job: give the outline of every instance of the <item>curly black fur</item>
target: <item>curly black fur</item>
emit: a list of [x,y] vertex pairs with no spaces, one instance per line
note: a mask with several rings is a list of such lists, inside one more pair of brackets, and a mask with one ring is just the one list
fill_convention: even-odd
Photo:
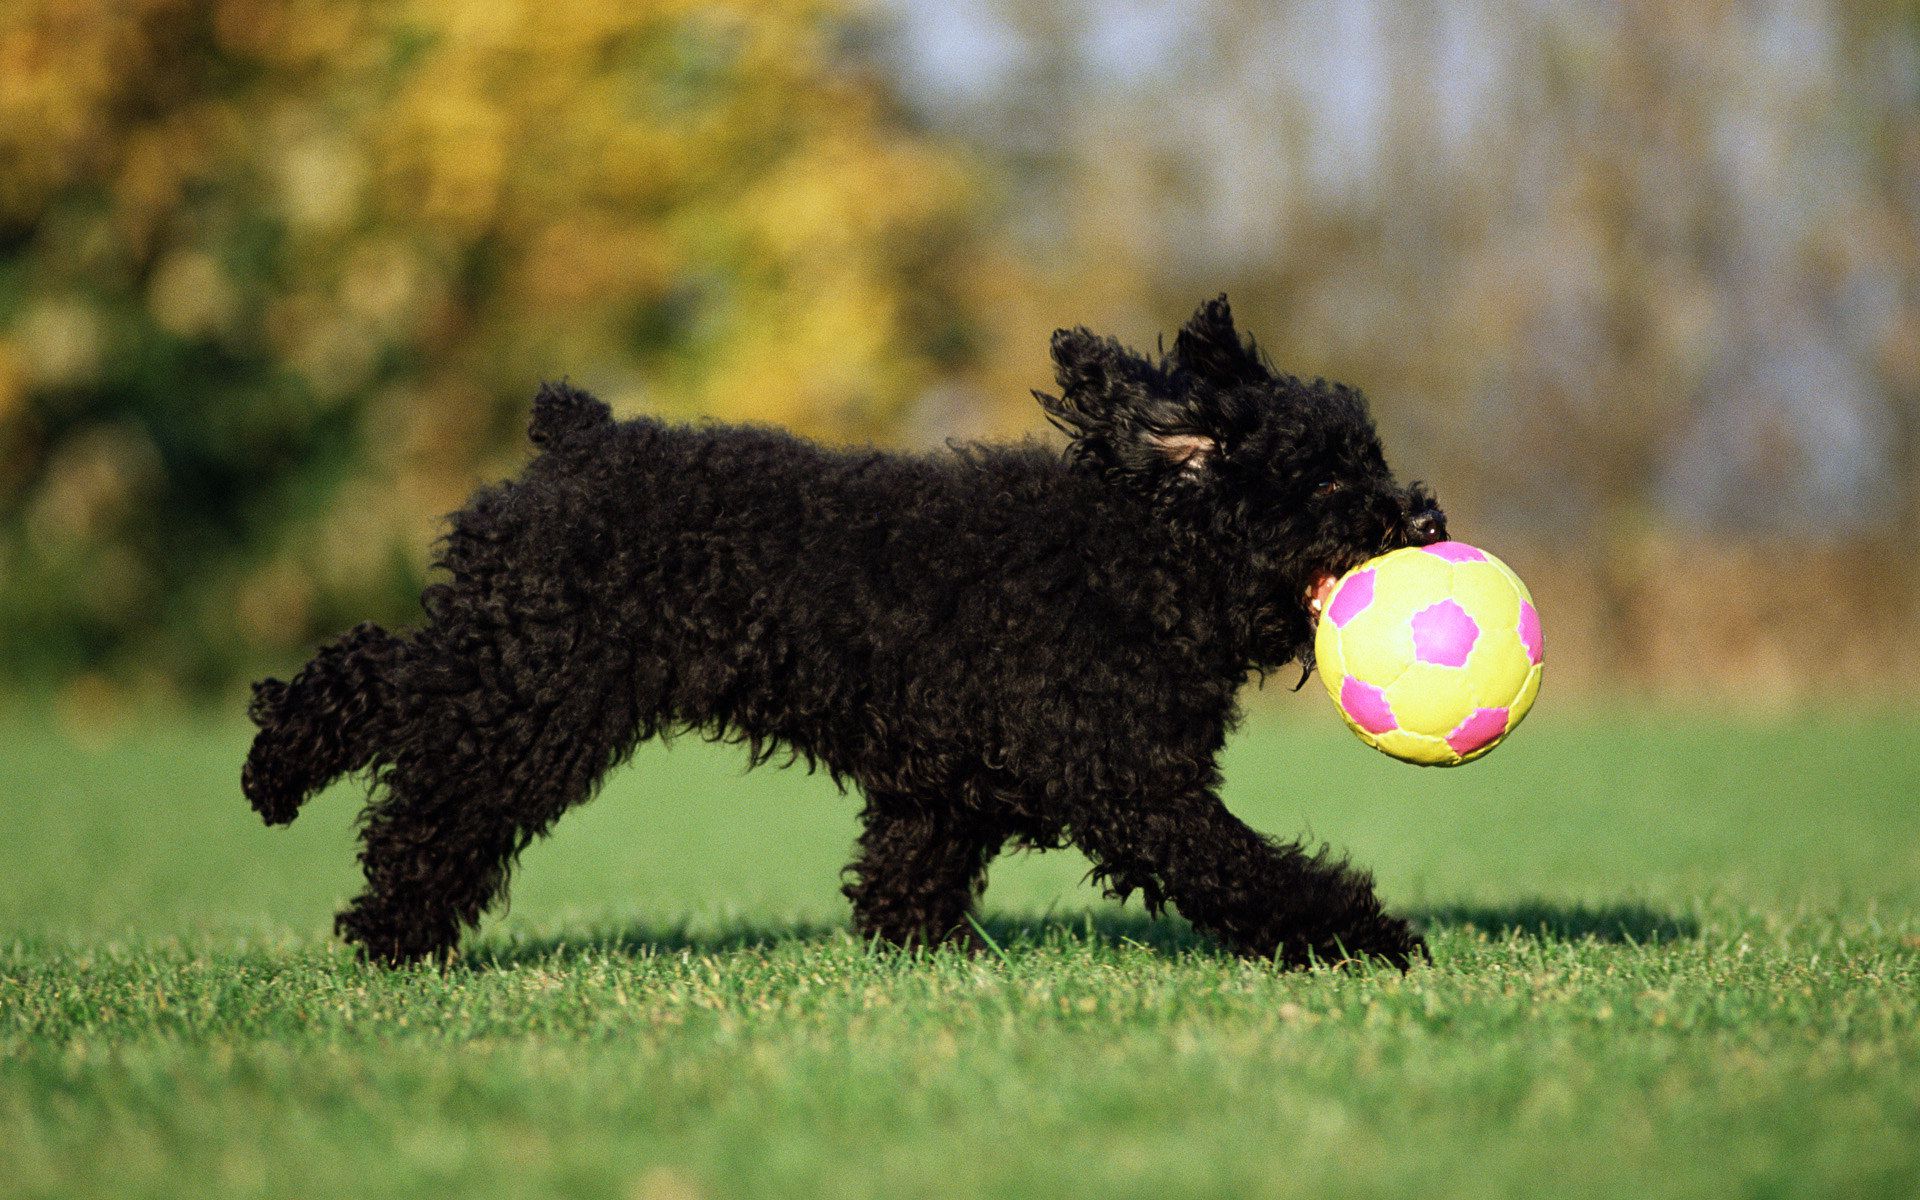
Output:
[[1081,847],[1109,894],[1175,907],[1235,950],[1295,965],[1371,954],[1403,966],[1424,947],[1409,925],[1383,912],[1364,871],[1248,829],[1219,802],[1216,761],[1247,675],[1311,657],[1310,583],[1390,547],[1444,537],[1444,520],[1426,492],[1394,482],[1358,392],[1279,374],[1236,332],[1224,297],[1200,306],[1167,355],[1149,359],[1079,328],[1056,333],[1052,346],[1060,394],[1037,397],[1072,440],[1064,456],[1036,445],[974,447],[923,457],[823,448],[775,430],[620,421],[587,394],[550,384],[535,401],[530,436],[539,453],[519,478],[483,489],[451,521],[421,627],[399,636],[365,624],[325,648],[289,683],[259,683],[251,712],[260,729],[242,777],[245,792],[268,823],[290,822],[304,799],[339,774],[369,769],[377,785],[361,827],[367,889],[337,918],[339,932],[379,962],[446,955],[504,889],[513,859],[645,738],[685,729],[745,742],[755,763],[788,751],[863,789],[865,830],[845,887],[861,932],[901,945],[971,938],[967,917],[992,857],[1007,844]]

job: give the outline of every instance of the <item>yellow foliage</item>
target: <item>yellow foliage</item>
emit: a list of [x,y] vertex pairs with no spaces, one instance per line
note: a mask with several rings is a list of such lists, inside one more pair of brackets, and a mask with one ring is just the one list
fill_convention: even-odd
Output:
[[[835,38],[857,11],[841,0],[472,2],[448,0],[17,0],[0,10],[0,231],[26,250],[8,266],[23,286],[0,304],[0,426],[28,408],[116,412],[117,428],[152,430],[169,466],[184,461],[234,494],[221,503],[270,506],[247,515],[213,510],[206,495],[158,495],[176,536],[155,536],[152,516],[108,505],[66,522],[71,577],[34,593],[78,592],[109,551],[141,554],[166,585],[208,590],[180,612],[239,612],[238,635],[260,647],[300,644],[364,589],[392,589],[391,562],[411,558],[474,481],[519,457],[524,406],[540,380],[568,376],[626,409],[776,422],[837,439],[883,437],[936,370],[954,367],[952,329],[927,329],[929,312],[956,325],[979,196],[966,162],[904,127],[876,77],[848,61]],[[0,435],[0,453],[45,458],[1,463],[0,479],[25,478],[62,514],[96,491],[84,457]],[[172,541],[205,553],[226,537],[229,563],[157,561]],[[319,482],[281,485],[253,459],[261,451]],[[54,442],[85,434],[56,423]]]

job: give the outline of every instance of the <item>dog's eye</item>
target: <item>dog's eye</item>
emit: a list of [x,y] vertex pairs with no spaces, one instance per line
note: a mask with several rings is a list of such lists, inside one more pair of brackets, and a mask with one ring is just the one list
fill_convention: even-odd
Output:
[[1313,493],[1316,498],[1328,498],[1343,489],[1343,485],[1339,480],[1322,480],[1314,489]]

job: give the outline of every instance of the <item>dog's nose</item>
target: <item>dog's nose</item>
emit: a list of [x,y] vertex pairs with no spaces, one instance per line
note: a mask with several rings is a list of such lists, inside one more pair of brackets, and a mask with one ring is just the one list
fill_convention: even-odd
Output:
[[1436,508],[1427,508],[1413,514],[1408,523],[1408,532],[1410,543],[1414,545],[1426,545],[1445,540],[1447,536],[1445,513]]

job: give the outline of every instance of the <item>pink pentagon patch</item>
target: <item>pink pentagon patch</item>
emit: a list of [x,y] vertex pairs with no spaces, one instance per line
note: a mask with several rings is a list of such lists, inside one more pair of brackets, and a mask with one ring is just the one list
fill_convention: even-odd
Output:
[[1518,633],[1526,649],[1530,663],[1537,665],[1543,661],[1543,641],[1540,620],[1537,611],[1531,603],[1522,600]]
[[1486,561],[1486,554],[1472,545],[1456,541],[1444,541],[1419,547],[1425,552],[1450,562]]
[[1349,577],[1338,590],[1328,608],[1327,617],[1338,627],[1343,627],[1373,601],[1375,573],[1370,569]]
[[1413,615],[1411,623],[1417,661],[1451,667],[1464,666],[1480,632],[1476,623],[1455,601],[1448,598]]
[[1505,733],[1509,713],[1507,708],[1496,708],[1479,708],[1446,737],[1447,744],[1458,754],[1464,756],[1485,746]]
[[1397,729],[1397,723],[1386,697],[1380,689],[1351,677],[1343,679],[1340,697],[1340,706],[1358,725],[1370,733],[1381,734]]

